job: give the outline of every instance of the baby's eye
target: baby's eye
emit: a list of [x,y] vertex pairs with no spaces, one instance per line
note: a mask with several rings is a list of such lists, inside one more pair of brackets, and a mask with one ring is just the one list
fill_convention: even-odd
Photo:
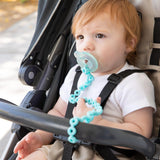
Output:
[[104,34],[98,33],[97,35],[96,33],[96,38],[104,38],[106,36]]
[[84,36],[82,35],[77,35],[76,38],[78,40],[84,39]]

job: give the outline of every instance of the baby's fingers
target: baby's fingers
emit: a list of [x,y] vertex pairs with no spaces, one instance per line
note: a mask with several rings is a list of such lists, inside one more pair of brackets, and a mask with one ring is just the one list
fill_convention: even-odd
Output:
[[96,102],[97,100],[97,103],[101,104],[101,97],[97,97]]
[[85,105],[85,100],[81,98],[80,98],[77,103],[77,107],[81,107]]
[[25,145],[27,145],[28,144],[27,139],[28,135],[26,136],[21,140],[17,143],[14,149],[14,153],[18,153],[18,151],[24,149]]
[[19,153],[17,152],[23,148],[22,142],[21,141],[17,143],[14,149],[14,153]]

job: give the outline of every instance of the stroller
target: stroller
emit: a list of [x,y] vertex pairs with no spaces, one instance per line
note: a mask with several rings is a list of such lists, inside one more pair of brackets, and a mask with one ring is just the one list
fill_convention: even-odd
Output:
[[[16,143],[30,131],[35,129],[39,129],[54,133],[57,135],[62,135],[60,140],[66,141],[67,134],[67,130],[69,126],[69,119],[65,118],[60,118],[45,114],[47,112],[53,107],[59,97],[58,92],[61,85],[68,71],[76,62],[73,54],[75,50],[75,41],[70,33],[70,29],[72,18],[78,8],[88,0],[39,0],[38,12],[36,28],[34,36],[21,64],[19,72],[19,77],[22,82],[27,85],[33,86],[33,90],[26,95],[22,101],[19,107],[6,100],[1,100],[0,105],[0,117],[11,121],[15,122],[12,126],[12,135],[5,151],[2,156],[2,160],[15,160],[16,156],[13,152],[13,149]],[[90,145],[94,144],[104,152],[109,151],[108,148],[112,146],[119,146],[131,148],[136,151],[144,157],[143,159],[154,160],[160,160],[160,131],[158,134],[159,126],[158,111],[155,115],[155,122],[153,132],[153,139],[148,139],[138,134],[127,131],[115,129],[107,127],[92,125],[84,123],[80,123],[77,127],[77,132],[76,136],[79,140],[76,145]],[[150,73],[150,78],[152,79],[155,86],[157,108],[160,103],[160,101],[158,96],[160,91],[159,71],[160,47],[160,0],[129,0],[135,5],[141,16],[143,28],[142,31],[142,39],[138,49],[140,57],[137,63],[142,65],[147,69],[153,69],[158,71],[156,72]],[[71,157],[66,156],[65,159],[69,160]],[[91,132],[93,136],[89,136]]]

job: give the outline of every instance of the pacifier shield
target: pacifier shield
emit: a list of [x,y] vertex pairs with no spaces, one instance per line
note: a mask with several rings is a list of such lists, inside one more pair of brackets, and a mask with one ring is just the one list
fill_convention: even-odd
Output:
[[90,72],[95,72],[98,68],[98,63],[95,57],[89,53],[87,52],[80,52],[76,51],[74,54],[75,58],[76,56],[77,63],[81,66],[79,67],[84,68],[86,65],[87,64],[88,68],[89,66]]

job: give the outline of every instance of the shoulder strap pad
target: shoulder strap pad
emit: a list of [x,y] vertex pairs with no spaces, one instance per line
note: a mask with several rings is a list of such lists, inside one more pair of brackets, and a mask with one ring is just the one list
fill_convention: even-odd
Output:
[[[76,68],[76,72],[74,80],[72,85],[71,94],[75,93],[74,92],[77,88],[77,86],[78,80],[82,72],[81,71],[81,70],[79,66]],[[67,110],[65,116],[65,118],[69,118],[73,117],[72,112],[75,105],[76,104],[73,104],[69,102],[68,103]]]
[[128,69],[130,70],[126,70],[121,72],[117,74],[113,74],[108,77],[108,82],[103,89],[99,96],[100,98],[101,96],[101,105],[104,109],[104,106],[106,103],[109,97],[112,92],[121,81],[126,77],[136,72],[140,72],[138,73],[145,72],[152,72],[156,71],[151,69],[149,70],[150,69],[145,70],[133,69],[135,70]]

